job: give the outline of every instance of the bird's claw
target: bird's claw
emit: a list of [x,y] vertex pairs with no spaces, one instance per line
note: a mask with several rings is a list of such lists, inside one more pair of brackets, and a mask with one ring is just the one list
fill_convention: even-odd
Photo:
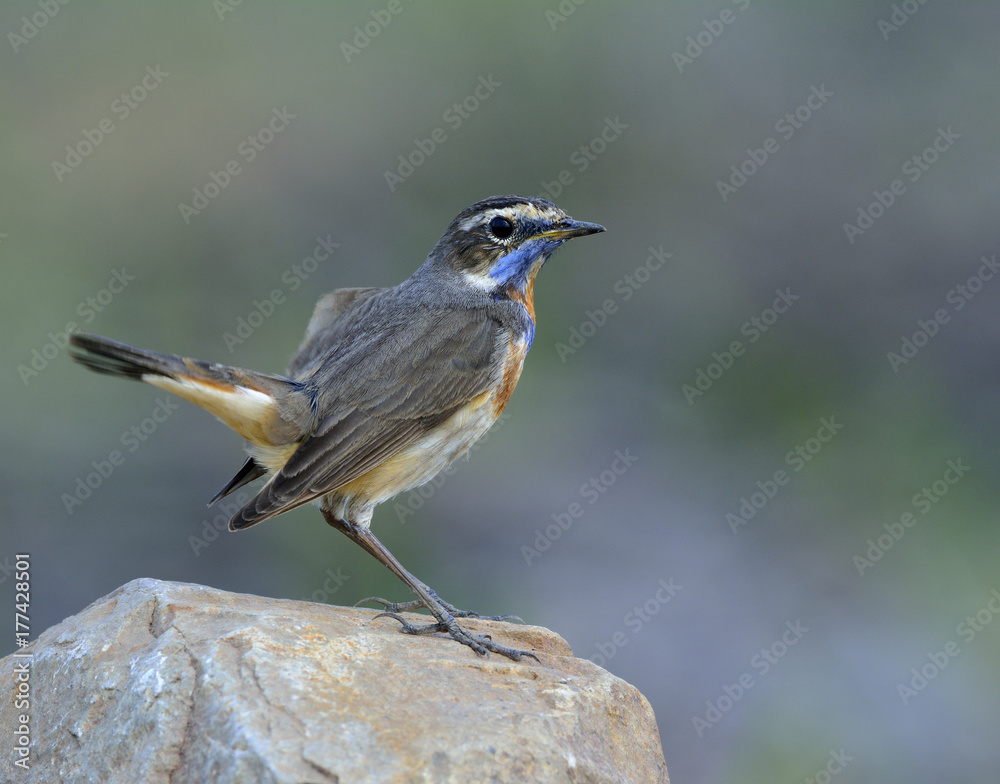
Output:
[[515,661],[519,661],[524,655],[539,661],[538,657],[530,652],[509,648],[493,641],[489,635],[473,635],[460,626],[454,619],[437,621],[429,624],[418,626],[411,624],[398,614],[388,610],[379,614],[376,618],[389,617],[401,623],[401,631],[407,634],[420,635],[440,632],[447,633],[456,641],[466,645],[481,655],[487,655],[491,652],[503,655]]
[[441,622],[432,623],[421,626],[416,626],[411,624],[395,612],[387,610],[376,615],[375,619],[383,617],[389,617],[401,623],[403,633],[418,635],[447,631],[447,627]]

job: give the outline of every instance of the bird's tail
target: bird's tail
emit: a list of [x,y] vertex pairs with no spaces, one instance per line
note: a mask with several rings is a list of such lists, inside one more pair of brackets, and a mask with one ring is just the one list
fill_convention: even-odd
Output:
[[298,383],[286,378],[179,356],[162,354],[133,347],[104,337],[83,333],[74,333],[70,338],[72,358],[94,371],[146,382],[182,397],[207,410],[253,444],[266,447],[288,444],[297,437],[290,415],[308,406],[308,401],[296,399],[307,397]]

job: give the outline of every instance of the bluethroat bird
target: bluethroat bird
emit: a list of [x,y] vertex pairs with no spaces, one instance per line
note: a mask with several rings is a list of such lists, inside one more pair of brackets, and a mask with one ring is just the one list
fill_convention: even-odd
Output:
[[[497,420],[513,392],[534,334],[533,286],[536,274],[557,248],[569,239],[605,231],[601,225],[574,220],[554,204],[538,197],[500,196],[480,201],[460,212],[411,278],[392,288],[341,288],[321,297],[285,376],[271,375],[175,355],[155,353],[95,335],[76,333],[71,338],[73,358],[94,371],[141,380],[191,401],[216,416],[248,441],[250,457],[209,504],[267,473],[269,480],[229,522],[230,531],[242,530],[301,505],[316,501],[326,521],[384,564],[418,596],[416,601],[397,603],[370,597],[409,634],[444,632],[484,656],[490,650],[515,660],[535,654],[504,647],[487,635],[473,635],[456,622],[458,618],[481,616],[455,608],[405,569],[369,529],[374,509],[378,504],[426,482],[464,454]],[[426,607],[436,622],[415,627],[398,613]],[[513,616],[489,616],[490,621]]]

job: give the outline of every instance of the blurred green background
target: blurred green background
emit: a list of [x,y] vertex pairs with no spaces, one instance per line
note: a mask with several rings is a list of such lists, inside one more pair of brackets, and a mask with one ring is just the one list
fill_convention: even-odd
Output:
[[[3,611],[13,613],[12,554],[32,554],[32,636],[136,576],[188,581],[234,591],[350,604],[371,593],[406,599],[400,583],[305,507],[242,535],[218,534],[205,503],[242,463],[241,440],[201,411],[150,388],[85,373],[64,352],[67,324],[154,349],[280,373],[297,345],[317,297],[335,287],[397,284],[417,267],[454,215],[473,201],[500,193],[548,195],[576,218],[603,223],[609,232],[563,248],[537,280],[537,337],[507,414],[482,447],[442,482],[377,509],[374,530],[411,570],[456,605],[516,614],[563,634],[574,649],[639,687],[654,707],[674,781],[797,781],[844,766],[844,780],[983,781],[996,774],[1000,678],[997,400],[1000,279],[998,273],[998,6],[987,3],[495,3],[202,3],[69,5],[5,2],[0,75],[0,244],[4,469],[0,477]],[[181,214],[198,190],[210,197],[197,214]],[[309,261],[320,239],[335,249],[325,261]]]

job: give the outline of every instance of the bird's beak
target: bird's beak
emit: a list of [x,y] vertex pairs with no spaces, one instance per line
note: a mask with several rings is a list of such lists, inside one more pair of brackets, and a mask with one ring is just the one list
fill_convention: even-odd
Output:
[[552,240],[565,240],[576,237],[589,235],[606,231],[606,228],[598,224],[585,222],[567,218],[551,228],[536,235],[537,237]]

